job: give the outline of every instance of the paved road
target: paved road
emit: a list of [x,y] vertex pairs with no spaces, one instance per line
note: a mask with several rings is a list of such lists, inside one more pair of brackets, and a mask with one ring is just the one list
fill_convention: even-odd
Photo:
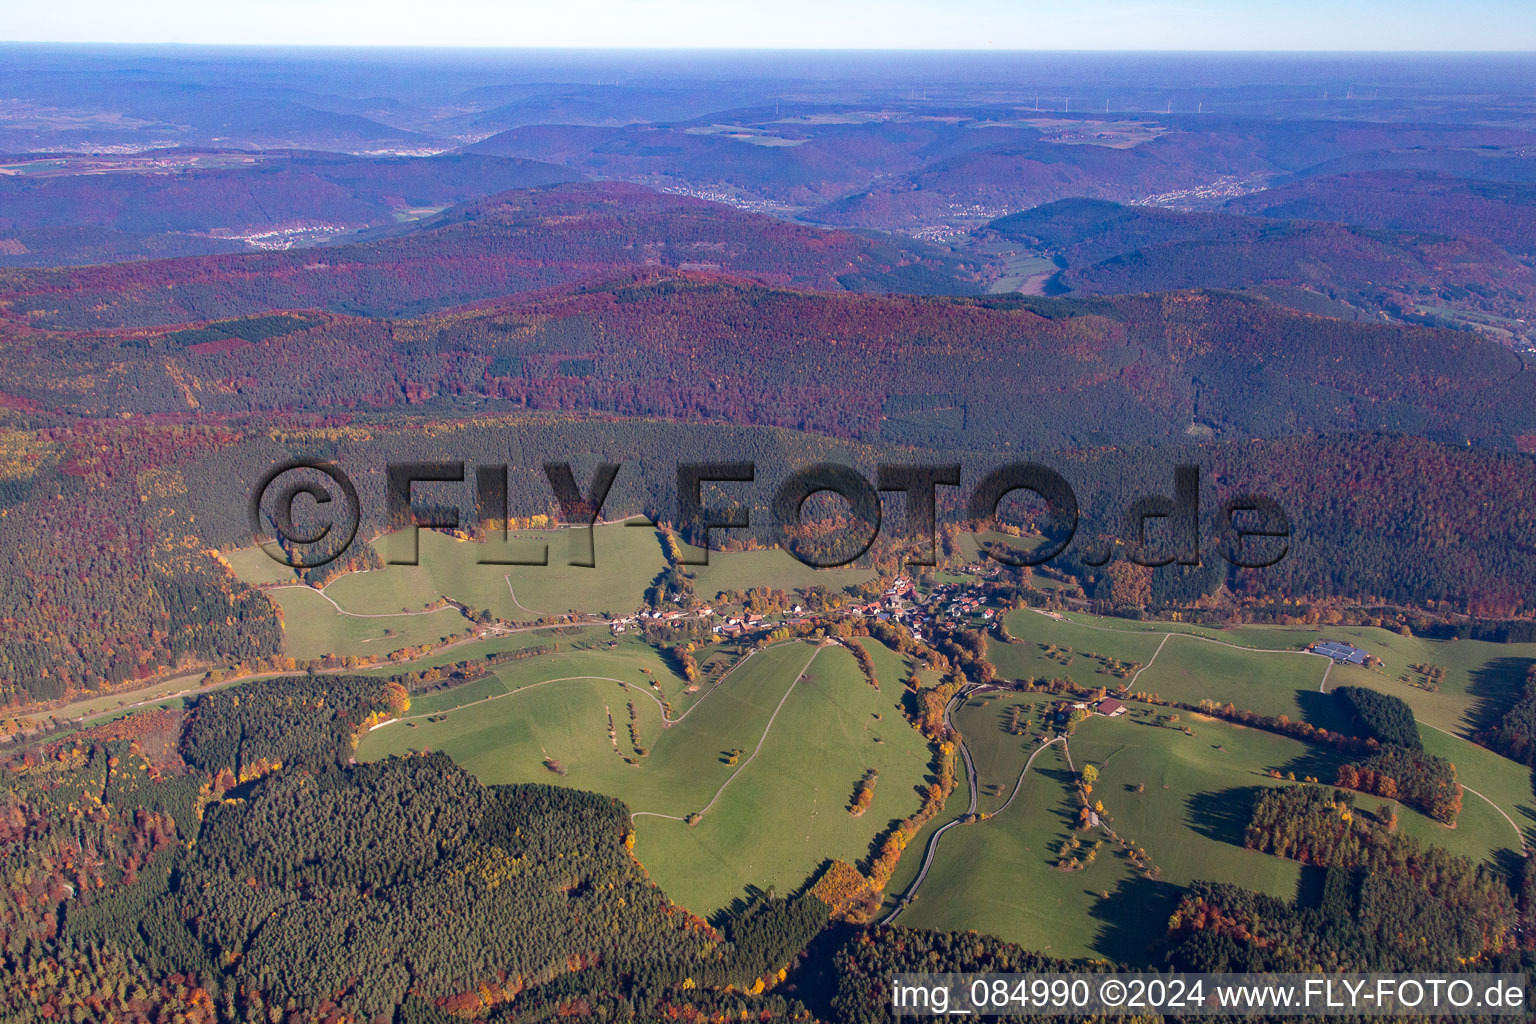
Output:
[[[940,841],[945,833],[976,815],[978,810],[979,787],[972,757],[962,737],[957,743],[967,772],[970,794],[967,811],[939,828],[930,837],[919,872],[897,905],[880,923],[889,924],[911,903],[930,869]],[[1009,806],[1021,788],[1023,781],[1035,759],[1044,749],[1060,741],[1066,749],[1065,737],[1057,737],[1040,745],[1033,751],[1023,767],[1008,800],[993,815],[999,814]],[[951,715],[954,709],[975,691],[975,687],[962,690],[947,704],[944,713],[944,724],[951,727]]]

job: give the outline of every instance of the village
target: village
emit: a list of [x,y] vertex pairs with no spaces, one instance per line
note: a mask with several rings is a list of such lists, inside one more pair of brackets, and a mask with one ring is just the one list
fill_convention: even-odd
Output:
[[[874,597],[822,609],[812,609],[801,603],[794,603],[782,614],[774,615],[746,610],[721,610],[710,602],[689,609],[651,607],[609,622],[610,631],[615,637],[652,623],[683,625],[698,622],[708,623],[710,633],[723,640],[738,640],[784,627],[807,626],[827,619],[860,618],[883,622],[896,622],[908,628],[919,643],[943,630],[989,625],[996,619],[1000,609],[988,605],[987,584],[1000,576],[999,568],[972,561],[947,575],[965,577],[933,584],[926,594],[920,591],[917,582],[905,574],[896,576]],[[682,595],[674,595],[672,603],[683,604]]]

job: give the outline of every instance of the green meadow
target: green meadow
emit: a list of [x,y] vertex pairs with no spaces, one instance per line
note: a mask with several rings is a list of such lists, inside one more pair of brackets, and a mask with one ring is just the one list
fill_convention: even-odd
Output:
[[[645,589],[666,565],[655,529],[616,524],[596,527],[591,531],[593,568],[569,563],[588,559],[585,530],[528,531],[481,542],[461,540],[435,531],[421,530],[415,535],[419,548],[413,553],[411,531],[397,531],[372,542],[387,568],[344,576],[327,586],[327,594],[348,611],[384,613],[418,609],[441,596],[489,610],[499,619],[516,622],[569,613],[630,614],[642,606]],[[547,558],[548,565],[486,564],[486,559],[535,561]],[[389,565],[415,557],[417,565]]]
[[[976,762],[983,820],[953,829],[943,837],[932,869],[900,923],[920,927],[979,930],[1059,955],[1150,964],[1146,936],[1160,935],[1179,888],[1197,879],[1225,880],[1287,899],[1297,896],[1301,865],[1245,849],[1241,844],[1253,803],[1266,787],[1299,784],[1271,778],[1270,770],[1330,780],[1342,755],[1307,743],[1185,712],[1177,724],[1159,720],[1168,711],[1132,702],[1130,714],[1115,719],[1091,718],[1080,725],[1066,746],[1045,746],[1013,794],[1025,761],[1039,746],[1036,735],[1049,699],[1037,694],[992,693],[967,700],[952,716]],[[1477,860],[1494,861],[1502,852],[1518,850],[1519,836],[1493,807],[1469,794],[1457,827],[1449,828],[1399,804],[1394,807],[1403,831]],[[1106,825],[1144,850],[1157,871],[1155,879],[1137,872],[1105,831],[1075,832],[1079,806],[1074,791],[1077,775],[1090,762],[1100,773],[1090,798],[1103,803]],[[1085,850],[1097,839],[1106,840],[1091,864],[1070,872],[1056,865],[1061,845],[1075,834]],[[1518,775],[1481,762],[1474,771],[1507,800],[1519,796]],[[1034,727],[1021,736],[1010,731],[1015,706]],[[1381,801],[1361,795],[1356,802],[1372,811]]]
[[[403,647],[434,643],[469,630],[471,623],[452,605],[430,610],[428,606],[445,598],[475,610],[486,609],[503,622],[526,623],[571,612],[612,615],[630,614],[643,604],[644,592],[665,564],[656,530],[608,524],[592,530],[594,569],[568,564],[587,557],[585,530],[530,531],[479,543],[424,529],[417,533],[418,550],[412,555],[410,532],[402,531],[376,539],[372,544],[387,564],[384,569],[351,573],[335,579],[321,591],[297,584],[288,572],[254,547],[233,552],[226,557],[240,578],[254,585],[272,585],[267,593],[283,612],[286,654],[295,657],[386,655]],[[483,565],[483,559],[536,559],[547,555],[548,566]],[[413,558],[417,565],[389,565],[389,560]],[[476,646],[477,651],[497,648]]]
[[[649,644],[592,626],[529,630],[454,646],[411,663],[416,669],[538,645],[559,650],[514,661],[472,684],[416,697],[407,720],[372,731],[359,746],[360,759],[443,749],[488,783],[543,782],[613,794],[635,812],[636,856],[676,900],[705,915],[756,887],[792,890],[829,857],[861,862],[879,834],[916,809],[932,771],[932,750],[904,719],[899,697],[909,666],[892,651],[866,640],[883,687],[870,687],[847,652],[836,645],[778,644],[744,659],[717,686],[689,687]],[[1200,877],[1228,880],[1290,899],[1301,884],[1299,865],[1245,850],[1240,843],[1254,799],[1278,772],[1332,780],[1341,756],[1331,750],[1186,712],[1173,728],[1146,705],[1117,720],[1089,719],[1069,743],[1046,747],[1019,781],[1045,727],[1046,695],[995,692],[966,700],[953,716],[976,763],[979,822],[950,829],[903,925],[982,930],[1063,956],[1147,961],[1146,936],[1159,933],[1180,887]],[[1247,626],[1225,629],[1019,609],[1005,619],[1014,643],[990,642],[989,655],[1003,680],[1064,677],[1089,687],[1144,692],[1191,704],[1206,699],[1343,731],[1350,726],[1322,685],[1363,684],[1403,698],[1415,710],[1427,749],[1454,762],[1467,792],[1455,829],[1398,806],[1400,829],[1474,859],[1490,861],[1536,835],[1536,801],[1530,771],[1466,740],[1512,700],[1536,656],[1536,646],[1425,640],[1372,628]],[[464,632],[469,622],[453,608],[422,613],[444,596],[516,623],[569,612],[623,614],[634,610],[665,563],[656,530],[612,524],[593,531],[597,570],[569,566],[584,550],[581,531],[523,532],[504,548],[421,531],[420,564],[347,575],[319,593],[302,587],[270,590],[284,614],[290,655],[385,653]],[[820,584],[833,591],[872,579],[868,569],[812,570],[779,549],[711,554],[711,565],[691,568],[700,597],[761,586],[790,591]],[[1158,876],[1145,878],[1108,837],[1092,862],[1072,872],[1056,867],[1060,846],[1076,834],[1077,806],[1068,760],[1100,768],[1096,790],[1113,828],[1145,850]],[[931,833],[966,808],[970,795],[964,772],[946,810],[914,838],[887,889],[889,901],[910,886]],[[1378,668],[1335,666],[1303,649],[1319,639],[1348,640],[1383,660]],[[282,577],[259,551],[229,557],[242,579],[268,584]],[[855,787],[869,769],[878,772],[874,802],[860,818],[848,811]],[[549,567],[484,566],[486,557],[534,557],[548,546]],[[385,559],[401,557],[409,535],[397,533],[374,542]],[[962,555],[974,555],[978,538],[964,537]]]
[[1104,940],[1107,913],[1123,920],[1127,909],[1146,937],[1162,933],[1166,924],[1165,897],[1153,905],[1137,892],[1143,887],[1125,861],[1107,845],[1084,871],[1065,872],[1052,865],[1059,845],[1070,837],[1078,813],[1070,774],[1062,748],[1055,744],[1038,756],[1009,809],[993,819],[952,829],[942,838],[934,864],[912,903],[897,920],[904,926],[939,929],[978,930],[1060,957],[1077,958],[1111,955],[1135,964],[1147,958],[1132,942]]
[[[833,592],[864,583],[877,577],[872,569],[855,567],[819,569],[808,566],[780,548],[709,553],[709,564],[688,566],[687,570],[695,577],[694,591],[702,599],[711,600],[719,593],[729,591],[744,592],[752,588],[765,587],[790,592],[820,585]],[[704,556],[702,549],[686,545],[683,549],[685,559],[698,560]]]
[[[1069,678],[1084,686],[1102,686],[1112,691],[1126,685],[1128,678],[1116,677],[1102,659],[1146,665],[1158,648],[1162,637],[1147,632],[1097,626],[1096,621],[1047,615],[1031,609],[1020,609],[1006,614],[1005,626],[1017,642],[1005,644],[993,638],[988,644],[988,655],[1001,679]],[[1112,624],[1117,620],[1101,620]]]
[[278,606],[282,614],[286,654],[300,660],[319,658],[327,655],[346,656],[386,655],[405,647],[438,642],[471,629],[471,624],[455,606],[445,606],[432,612],[388,615],[346,614],[326,599],[328,595],[304,586],[295,585],[270,589],[267,594]]
[[[1312,716],[1325,713],[1322,705],[1304,694],[1317,692],[1326,668],[1328,689],[1345,684],[1367,686],[1404,699],[1421,722],[1462,737],[1491,725],[1519,693],[1529,668],[1536,663],[1536,644],[1504,644],[1471,640],[1437,640],[1407,636],[1376,627],[1253,625],[1222,629],[1179,623],[1133,621],[1070,613],[1056,619],[1025,608],[1007,615],[1009,633],[1027,645],[992,644],[993,659],[1004,678],[1050,675],[1068,676],[1085,685],[1107,685],[1101,676],[1081,675],[1028,649],[1027,643],[1046,643],[1148,663],[1163,635],[1174,635],[1137,680],[1134,689],[1173,699],[1196,701],[1208,697],[1269,714],[1285,714],[1328,725]],[[1382,660],[1380,667],[1337,665],[1330,668],[1324,658],[1297,653],[1279,657],[1264,652],[1298,652],[1322,638],[1354,643]],[[1439,667],[1445,677],[1431,690],[1423,667]]]
[[[667,721],[660,703],[676,694],[680,680],[663,679],[661,694],[648,685],[662,670],[642,674],[637,654],[573,653],[530,658],[479,682],[414,702],[408,720],[375,729],[359,745],[360,760],[434,749],[444,751],[487,783],[543,782],[606,793],[624,800],[635,814],[637,858],[674,899],[703,915],[725,906],[752,886],[790,891],[830,856],[859,862],[889,824],[916,811],[930,768],[930,747],[902,717],[900,703],[901,660],[882,647],[871,648],[882,688],[871,687],[846,649],[793,642],[772,646],[746,658],[715,688],[702,690]],[[870,768],[878,772],[873,803],[861,817],[848,811],[856,786]],[[639,743],[630,737],[631,705]]]

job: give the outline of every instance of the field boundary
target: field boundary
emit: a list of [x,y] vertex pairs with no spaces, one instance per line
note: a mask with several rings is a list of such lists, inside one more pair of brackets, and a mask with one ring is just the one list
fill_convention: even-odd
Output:
[[[816,658],[829,644],[817,644],[810,658],[796,675],[771,714],[753,751],[722,784],[705,807],[696,812],[699,821],[713,808],[725,791],[758,755],[766,742],[778,715]],[[631,822],[635,817],[646,816],[686,822],[691,815],[682,817],[658,812],[636,811],[631,813]],[[697,702],[689,710],[697,706]]]
[[387,613],[358,613],[344,609],[321,588],[316,588],[301,584],[281,584],[262,588],[266,592],[282,590],[297,590],[314,592],[331,604],[338,614],[349,617],[370,619],[408,617],[436,614],[443,611],[461,611],[455,604],[446,604],[437,608]]

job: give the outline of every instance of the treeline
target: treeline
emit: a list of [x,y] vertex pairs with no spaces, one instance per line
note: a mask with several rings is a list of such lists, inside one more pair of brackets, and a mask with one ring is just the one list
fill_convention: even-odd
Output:
[[1385,743],[1389,743],[1416,750],[1422,749],[1422,739],[1411,707],[1401,699],[1372,689],[1356,686],[1339,686],[1332,691],[1336,699],[1366,735]]
[[549,1021],[613,1013],[620,1019],[701,1019],[722,1014],[765,1021],[811,1021],[806,1008],[773,992],[827,923],[830,907],[811,889],[782,899],[769,892],[724,912],[714,926],[670,903],[628,852],[635,839],[627,808],[611,798],[544,785],[485,787],[439,754],[354,766],[343,763],[352,728],[403,699],[399,684],[359,678],[296,677],[205,696],[190,716],[182,741],[150,761],[139,748],[162,729],[123,728],[124,740],[74,736],[0,770],[0,968],[11,982],[0,995],[0,1017],[141,1024],[175,1014],[190,1024],[263,1020],[374,1020],[403,1011],[405,1020]]
[[1453,825],[1462,808],[1463,790],[1457,782],[1454,765],[1446,759],[1406,747],[1391,744],[1385,746],[1375,755],[1360,763],[1340,765],[1335,782],[1341,787],[1391,799],[1398,799],[1443,823]]
[[188,507],[186,482],[172,466],[181,461],[212,453],[232,440],[228,431],[197,427],[141,430],[125,427],[102,431],[81,427],[0,434],[13,457],[21,457],[27,489],[0,498],[8,514],[0,518],[0,540],[25,569],[0,574],[0,702],[9,703],[59,699],[84,690],[129,684],[182,668],[214,664],[235,665],[271,657],[281,650],[282,630],[270,601],[236,579],[208,550]]
[[1536,766],[1536,664],[1532,664],[1527,670],[1524,686],[1516,700],[1494,727],[1479,732],[1475,738],[1480,743],[1516,761],[1529,766]]
[[[411,671],[396,673],[391,677],[412,693],[422,694],[455,687],[491,674],[499,667],[512,662],[559,652],[561,648],[557,641],[552,643],[530,645],[509,650],[491,652],[481,657],[464,659],[449,665],[437,666]],[[551,631],[558,635],[558,627]]]
[[[1360,956],[1357,969],[1396,970],[1507,951],[1515,945],[1516,901],[1500,872],[1393,830],[1394,822],[1356,810],[1349,795],[1325,786],[1306,785],[1269,788],[1257,800],[1244,840],[1248,848],[1321,867],[1359,872],[1359,895],[1355,905],[1356,917],[1329,924],[1343,929],[1352,921],[1384,948]],[[1339,948],[1329,960],[1312,961],[1328,967],[1348,951]],[[1260,947],[1264,930],[1249,930]],[[1247,969],[1292,969],[1277,965]]]
[[347,762],[359,732],[375,721],[402,714],[410,704],[404,686],[382,677],[328,675],[257,680],[238,687],[203,694],[191,708],[180,748],[188,763],[210,774],[228,773],[240,780],[281,767],[313,769]]
[[975,932],[937,932],[890,926],[876,926],[852,932],[832,953],[830,962],[823,968],[835,985],[828,1018],[843,1024],[887,1024],[892,1018],[891,987],[893,975],[905,973],[993,973],[998,974],[1047,972],[1080,973],[1108,970],[1110,965],[1100,962],[1086,965],[1049,956]]
[[[751,529],[713,532],[716,546],[772,542],[772,486],[813,459],[859,466],[872,477],[876,462],[911,458],[895,449],[793,431],[709,424],[597,422],[576,417],[487,417],[430,429],[413,418],[363,422],[341,416],[256,429],[145,423],[40,428],[10,439],[34,470],[26,486],[0,492],[11,513],[0,519],[0,537],[30,569],[0,577],[0,691],[11,703],[44,700],[161,675],[178,664],[231,666],[279,654],[283,635],[272,605],[204,551],[250,543],[244,511],[251,489],[274,465],[298,457],[333,459],[355,480],[364,509],[355,558],[365,557],[363,541],[387,525],[383,466],[387,460],[468,462],[505,465],[508,451],[519,451],[519,466],[570,460],[584,485],[598,460],[624,463],[604,509],[609,516],[642,511],[664,522],[677,519],[676,464],[682,461],[754,461],[759,483],[720,487],[750,510]],[[1254,491],[1280,496],[1293,530],[1283,559],[1264,570],[1235,570],[1221,560],[1220,492],[1206,490],[1203,566],[1151,569],[1147,607],[1125,609],[1138,615],[1186,609],[1210,595],[1226,593],[1271,622],[1307,618],[1310,600],[1392,604],[1450,617],[1464,613],[1499,617],[1498,635],[1510,635],[1509,616],[1536,613],[1530,590],[1513,583],[1535,571],[1536,543],[1508,543],[1530,532],[1522,519],[1509,526],[1483,509],[1518,507],[1536,487],[1536,465],[1527,457],[1399,437],[1341,436],[1047,456],[1077,491],[1083,514],[1077,540],[1053,565],[1079,582],[1091,601],[1119,608],[1112,569],[1083,564],[1081,554],[1120,530],[1119,516],[1135,495],[1170,494],[1172,465],[1198,462],[1205,480],[1241,481]],[[515,516],[555,515],[554,495],[540,473],[510,472],[508,503]],[[968,482],[1002,460],[996,453],[936,452],[962,461]],[[1418,480],[1455,477],[1460,486],[1424,495]],[[474,487],[445,490],[474,518]],[[951,523],[962,513],[940,507]],[[1330,468],[1348,462],[1347,478]]]

